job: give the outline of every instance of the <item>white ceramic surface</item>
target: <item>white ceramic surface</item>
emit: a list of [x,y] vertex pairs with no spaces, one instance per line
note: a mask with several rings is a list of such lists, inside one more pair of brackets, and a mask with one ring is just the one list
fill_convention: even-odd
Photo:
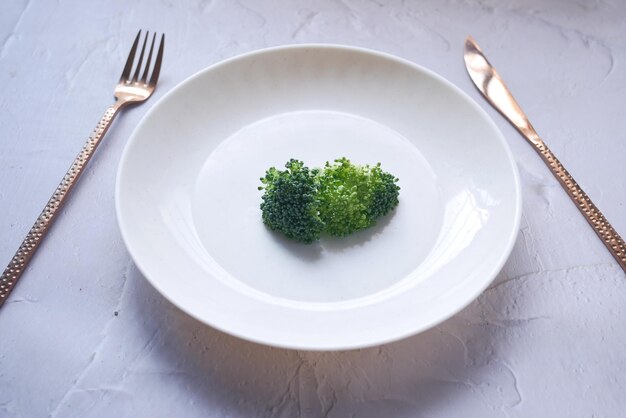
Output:
[[[210,67],[180,84],[151,109],[130,139],[121,159],[116,190],[119,224],[128,249],[147,279],[169,300],[200,321],[243,338],[276,346],[314,350],[333,350],[381,344],[422,331],[446,319],[477,297],[497,274],[511,250],[519,227],[521,200],[517,170],[503,137],[488,116],[468,97],[442,78],[412,63],[384,54],[346,46],[303,45],[272,48],[250,53]],[[399,208],[373,228],[344,239],[328,238],[309,246],[290,241],[264,227],[260,215],[259,178],[269,166],[280,166],[293,156],[314,167],[344,155],[359,163],[378,163],[400,178],[401,191]]]

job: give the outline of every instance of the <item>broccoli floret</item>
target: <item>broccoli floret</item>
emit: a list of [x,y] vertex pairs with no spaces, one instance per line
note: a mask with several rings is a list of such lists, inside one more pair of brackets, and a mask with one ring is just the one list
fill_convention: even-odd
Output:
[[259,190],[265,190],[261,206],[263,222],[271,229],[282,232],[288,237],[306,243],[310,243],[320,238],[322,232],[335,236],[344,236],[374,225],[377,218],[386,215],[398,205],[399,186],[396,184],[399,179],[381,170],[380,163],[373,167],[355,165],[345,158],[340,158],[331,163],[327,162],[323,170],[307,168],[301,161],[291,159],[285,166],[287,171],[281,171],[271,167],[261,179],[263,186]]
[[370,189],[372,193],[371,198],[368,204],[368,217],[372,220],[384,216],[393,210],[399,203],[399,193],[400,187],[397,185],[398,179],[391,174],[382,170],[379,163],[370,169],[369,178]]
[[365,228],[375,225],[376,219],[387,214],[398,205],[399,186],[395,183],[399,181],[392,175],[383,171],[380,167],[380,163],[373,167],[352,164],[347,158],[336,159],[333,164],[327,162],[320,176],[320,216],[325,225],[325,233],[336,236],[344,236]]
[[319,238],[324,225],[319,216],[319,207],[320,203],[318,194],[319,186],[318,169],[311,170],[300,161],[292,159],[285,164],[286,171],[280,171],[273,167],[269,169],[261,180],[264,186],[258,188],[265,191],[262,200],[261,207],[263,221],[270,229],[284,233],[289,238],[306,243],[311,243]]

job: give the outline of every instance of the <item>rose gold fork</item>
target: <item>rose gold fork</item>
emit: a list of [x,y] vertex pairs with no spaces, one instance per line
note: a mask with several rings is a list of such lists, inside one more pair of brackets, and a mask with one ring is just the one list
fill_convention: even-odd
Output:
[[141,36],[140,30],[134,41],[121,76],[114,93],[116,100],[106,111],[89,138],[63,178],[59,185],[6,268],[0,277],[0,307],[4,304],[50,227],[64,202],[88,163],[118,112],[128,105],[141,103],[149,98],[155,90],[161,67],[164,45],[164,36],[162,34],[151,76],[148,80],[156,36],[154,33],[141,78],[139,77],[150,32],[146,33],[135,71],[131,74],[138,44]]

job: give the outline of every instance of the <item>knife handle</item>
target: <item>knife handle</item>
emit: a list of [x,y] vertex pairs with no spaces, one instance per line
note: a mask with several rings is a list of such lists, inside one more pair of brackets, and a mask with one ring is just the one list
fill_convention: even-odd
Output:
[[626,272],[626,244],[619,234],[615,230],[589,197],[582,189],[544,142],[541,140],[536,141],[532,141],[535,148],[554,175],[559,181],[577,207],[616,260],[622,269]]
[[30,260],[38,248],[42,240],[48,231],[59,212],[59,210],[76,183],[120,108],[117,103],[108,108],[93,132],[72,164],[43,210],[4,271],[0,277],[0,308],[4,303],[25,270]]

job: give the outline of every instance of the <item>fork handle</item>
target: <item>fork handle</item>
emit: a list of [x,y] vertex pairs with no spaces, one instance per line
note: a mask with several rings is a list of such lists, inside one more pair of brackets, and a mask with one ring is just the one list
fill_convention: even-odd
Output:
[[120,109],[120,101],[108,108],[70,167],[41,213],[4,271],[0,277],[0,308],[2,306],[15,286],[44,237],[50,228],[64,202],[93,155],[97,147]]
[[578,184],[548,147],[542,140],[533,141],[534,147],[539,154],[566,191],[572,200],[607,248],[622,269],[626,272],[626,246],[625,242]]

